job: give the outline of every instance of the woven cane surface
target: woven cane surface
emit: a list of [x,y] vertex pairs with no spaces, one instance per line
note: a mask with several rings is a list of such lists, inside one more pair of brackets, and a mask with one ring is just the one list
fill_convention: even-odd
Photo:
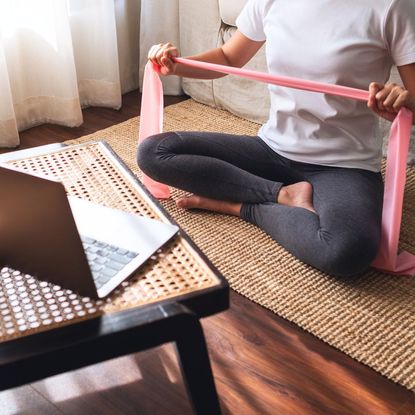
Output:
[[[343,282],[330,277],[300,262],[258,229],[236,218],[207,212],[181,210],[176,207],[175,200],[184,194],[180,191],[172,188],[172,198],[162,204],[227,279],[234,290],[283,317],[295,323],[324,341],[402,385],[415,390],[415,278],[393,276],[372,270],[355,282]],[[165,111],[164,130],[199,130],[256,135],[259,126],[228,113],[188,100],[179,104],[167,107]],[[137,134],[139,119],[134,118],[121,124],[82,138],[79,142],[102,138],[107,140],[124,161],[139,175],[135,159]],[[400,243],[403,249],[415,253],[415,168],[407,169],[407,184],[405,194]]]
[[[218,279],[184,238],[178,235],[155,254],[128,280],[106,299],[97,301],[89,298],[81,297],[73,292],[5,267],[0,270],[0,341],[4,341],[112,312],[123,310],[152,303],[214,286],[219,283]],[[85,145],[74,146],[52,153],[11,162],[15,166],[25,170],[55,177],[62,181],[69,194],[111,207],[165,221],[166,217],[134,183],[114,161],[107,149],[100,142]]]

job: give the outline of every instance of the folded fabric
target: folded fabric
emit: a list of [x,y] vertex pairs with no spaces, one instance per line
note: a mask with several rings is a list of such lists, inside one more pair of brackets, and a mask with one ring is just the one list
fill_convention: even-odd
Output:
[[[389,139],[385,178],[385,186],[382,219],[382,232],[379,253],[372,265],[382,271],[395,274],[415,276],[415,255],[405,251],[398,253],[399,237],[401,224],[404,192],[406,177],[406,167],[412,122],[412,112],[402,107],[392,124]],[[238,76],[263,82],[294,88],[341,96],[348,98],[367,101],[369,97],[368,91],[348,87],[273,75],[250,70],[225,66],[181,58],[175,58],[176,62],[189,66]],[[162,132],[163,116],[163,88],[158,74],[159,70],[157,65],[148,62],[145,69],[143,88],[139,136],[139,142],[152,135]],[[143,183],[156,198],[167,198],[171,195],[168,186],[157,182],[144,175]]]

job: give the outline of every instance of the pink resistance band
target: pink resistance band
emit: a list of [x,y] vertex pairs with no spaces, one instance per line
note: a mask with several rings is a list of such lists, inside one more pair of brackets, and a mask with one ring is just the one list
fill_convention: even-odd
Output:
[[[382,231],[380,249],[377,257],[372,264],[375,268],[388,273],[415,276],[415,255],[405,251],[398,253],[398,248],[402,214],[404,191],[406,176],[406,165],[412,122],[412,112],[402,107],[392,124],[389,139],[385,178],[385,186],[382,219]],[[197,68],[235,75],[267,83],[294,88],[335,95],[358,100],[367,101],[369,97],[368,91],[336,85],[327,84],[288,77],[284,77],[243,69],[180,58],[174,58],[177,63]],[[158,66],[148,62],[145,69],[143,89],[139,137],[139,142],[152,135],[162,132],[163,120],[163,91],[162,84],[158,75],[159,70]],[[143,181],[151,193],[158,198],[168,198],[170,194],[168,186],[157,182],[144,175]]]

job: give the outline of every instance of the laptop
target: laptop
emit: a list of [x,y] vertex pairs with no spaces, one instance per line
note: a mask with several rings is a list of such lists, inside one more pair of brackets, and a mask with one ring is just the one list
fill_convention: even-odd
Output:
[[99,205],[79,198],[68,196],[62,183],[52,178],[28,173],[8,165],[0,165],[0,266],[7,266],[91,298],[102,298],[108,295],[179,231],[178,227],[167,223]]

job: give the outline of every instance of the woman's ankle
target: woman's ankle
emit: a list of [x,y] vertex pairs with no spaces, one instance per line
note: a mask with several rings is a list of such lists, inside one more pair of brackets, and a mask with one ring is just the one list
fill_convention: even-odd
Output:
[[235,202],[230,202],[207,198],[196,195],[187,196],[177,200],[176,202],[177,206],[186,209],[200,209],[222,213],[239,217],[242,204]]
[[277,196],[277,203],[288,206],[304,208],[311,211],[315,213],[315,210],[313,204],[312,187],[311,183],[304,181],[298,182],[291,185],[283,186],[280,190]]

